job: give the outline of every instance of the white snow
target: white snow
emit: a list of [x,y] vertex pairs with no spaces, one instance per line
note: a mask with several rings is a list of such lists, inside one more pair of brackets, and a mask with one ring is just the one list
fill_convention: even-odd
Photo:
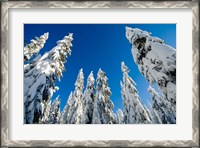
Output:
[[153,118],[155,123],[170,124],[175,124],[176,122],[176,111],[174,107],[172,105],[171,107],[171,102],[169,101],[163,96],[156,92],[156,90],[150,86],[149,86],[148,90],[152,97],[152,102],[153,102],[151,106],[151,110]]
[[60,104],[59,95],[53,102],[50,108],[48,119],[47,123],[50,124],[59,124],[60,114]]
[[108,78],[106,77],[105,72],[103,72],[100,68],[97,75],[96,84],[96,92],[94,102],[93,116],[93,120],[92,123],[95,124],[113,124],[117,121],[115,121],[115,116],[113,112],[114,105],[110,99],[111,94],[112,94],[109,87],[108,86],[108,81],[107,83]]
[[[57,77],[59,80],[61,75],[62,77],[62,71],[65,69],[64,64],[66,61],[66,55],[71,52],[71,41],[73,40],[72,35],[74,34],[68,34],[70,35],[59,42],[58,41],[58,45],[48,52],[47,52],[42,56],[39,55],[34,59],[24,66],[24,122],[29,124],[42,122],[42,123],[46,122],[46,115],[49,114],[45,112],[48,110],[50,100],[52,97],[54,92],[58,90],[59,88],[55,86],[55,81]],[[38,43],[45,43],[46,39],[48,38],[48,34],[44,34],[44,35],[40,37],[37,41]],[[31,52],[31,56],[38,53],[39,51],[38,49],[37,51]],[[43,44],[40,46],[43,47]],[[28,55],[30,55],[29,52]]]
[[[70,93],[70,94],[63,110],[60,114],[60,101],[58,96],[51,104],[52,97],[54,93],[60,89],[55,83],[56,79],[60,80],[62,73],[65,69],[66,58],[71,55],[72,39],[72,33],[57,42],[57,46],[56,46],[42,56],[38,54],[43,47],[50,34],[46,33],[39,38],[37,37],[24,47],[24,59],[25,63],[24,68],[24,123],[29,124],[35,123],[48,124],[152,124],[172,124],[176,123],[176,50],[157,37],[152,37],[151,33],[135,28],[126,27],[126,36],[128,40],[132,45],[132,51],[134,62],[138,65],[138,69],[151,85],[157,84],[162,93],[160,95],[153,87],[149,86],[148,90],[152,98],[152,104],[150,104],[150,108],[148,108],[142,103],[134,80],[129,75],[129,71],[130,71],[123,61],[121,64],[121,69],[124,77],[120,83],[121,87],[121,92],[123,104],[123,111],[119,108],[115,114],[113,111],[114,105],[111,99],[112,93],[108,84],[108,79],[105,72],[99,69],[96,80],[96,86],[93,72],[91,72],[87,79],[87,84],[84,91],[84,78],[83,69],[81,68],[76,79],[74,91]],[[33,55],[37,56],[31,61],[29,61]]]
[[44,43],[45,45],[47,38],[48,40],[49,33],[47,32],[40,36],[40,38],[37,37],[36,36],[34,41],[32,38],[31,43],[27,44],[24,48],[24,61],[26,61],[30,59],[33,55],[38,54],[40,50],[44,47]]
[[147,113],[140,100],[140,98],[138,94],[138,92],[135,86],[136,84],[132,78],[128,75],[129,70],[130,71],[123,61],[121,64],[121,69],[123,73],[123,82],[121,82],[121,92],[123,101],[124,111],[124,120],[125,124],[147,124],[151,123],[151,121]]
[[[132,45],[132,52],[134,60],[134,61],[138,66],[139,70],[150,83],[152,85],[157,82],[159,88],[163,93],[168,101],[170,101],[170,105],[174,108],[176,108],[176,50],[172,47],[164,43],[164,41],[156,37],[152,37],[148,32],[141,30],[137,28],[134,29],[129,27],[126,27],[126,36],[128,40]],[[172,116],[176,116],[175,114]]]

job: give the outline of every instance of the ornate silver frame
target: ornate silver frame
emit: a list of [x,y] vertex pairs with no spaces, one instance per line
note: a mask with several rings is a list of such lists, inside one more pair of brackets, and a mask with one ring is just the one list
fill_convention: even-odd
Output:
[[[83,146],[87,147],[92,146],[107,147],[116,147],[120,146],[127,147],[141,147],[155,146],[159,147],[163,146],[178,147],[199,147],[199,1],[167,1],[169,2],[163,1],[158,2],[148,1],[149,2],[141,1],[103,1],[63,1],[27,1],[2,1],[1,4],[1,147],[35,147],[40,146],[44,147]],[[152,141],[148,140],[142,141],[119,141],[115,140],[109,141],[47,141],[12,141],[8,139],[8,92],[8,42],[8,8],[128,8],[188,8],[192,8],[193,18],[193,31],[192,29],[193,37],[192,45],[193,47],[193,63],[192,67],[193,73],[193,86],[192,90],[193,94],[192,122],[193,136],[192,140],[180,141]]]

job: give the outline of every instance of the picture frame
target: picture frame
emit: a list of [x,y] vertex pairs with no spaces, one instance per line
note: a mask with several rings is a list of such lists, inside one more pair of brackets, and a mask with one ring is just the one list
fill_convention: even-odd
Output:
[[[150,147],[164,147],[168,146],[173,147],[199,147],[199,1],[162,1],[158,2],[152,1],[147,2],[143,1],[139,2],[140,1],[57,1],[2,1],[1,4],[1,69],[1,146],[4,147],[57,147],[85,146],[86,147],[96,146],[103,147]],[[90,8],[94,9],[101,8],[126,8],[124,9],[138,8],[142,9],[149,8],[157,8],[161,9],[168,8],[172,9],[177,8],[187,8],[192,9],[192,49],[192,61],[193,59],[192,68],[192,77],[193,75],[192,87],[192,140],[133,140],[79,140],[9,140],[9,129],[9,110],[9,85],[10,83],[8,78],[9,74],[9,51],[8,53],[9,45],[9,9],[18,9],[20,8],[25,9],[36,8],[79,8]]]

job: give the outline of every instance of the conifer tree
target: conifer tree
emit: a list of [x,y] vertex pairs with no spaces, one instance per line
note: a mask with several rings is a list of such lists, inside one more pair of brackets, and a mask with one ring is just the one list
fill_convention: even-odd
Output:
[[125,124],[146,124],[151,123],[150,118],[149,118],[147,113],[141,102],[140,98],[138,94],[138,92],[135,86],[136,84],[132,78],[128,75],[129,70],[127,66],[126,66],[124,62],[121,63],[121,68],[123,75],[123,82],[121,82],[121,92],[123,101],[124,111],[124,120]]
[[87,81],[87,85],[83,95],[83,103],[82,101],[83,109],[83,114],[81,118],[81,123],[84,124],[90,124],[92,123],[93,111],[94,104],[95,92],[95,88],[94,84],[95,80],[93,74],[93,73],[92,71],[88,77]]
[[162,91],[165,96],[165,100],[166,99],[170,102],[174,109],[176,106],[176,50],[172,47],[164,43],[164,41],[156,37],[151,36],[151,33],[141,30],[137,28],[134,29],[129,27],[126,27],[126,36],[132,46],[132,52],[135,63],[137,64],[140,71],[144,76],[150,83],[152,86],[154,83],[158,84],[159,89]]
[[61,124],[65,124],[69,123],[69,116],[72,111],[72,107],[73,108],[75,102],[73,97],[73,93],[71,92],[69,96],[66,104],[61,114],[60,122]]
[[100,68],[97,75],[96,84],[96,93],[94,101],[93,118],[92,124],[113,124],[115,121],[115,117],[113,111],[114,106],[111,100],[110,101],[111,92],[107,82],[108,79],[105,74]]
[[118,109],[117,112],[117,123],[120,124],[124,124],[124,117],[123,113],[121,109]]
[[40,123],[44,124],[48,123],[48,121],[49,117],[48,119],[50,112],[51,104],[51,100],[47,101],[50,103],[41,104],[45,106],[42,106],[43,112],[42,113],[42,117],[39,122]]
[[58,96],[53,102],[50,109],[48,120],[48,124],[59,124],[60,112],[60,100],[58,98],[60,97]]
[[155,124],[162,124],[162,122],[156,110],[152,108],[151,107],[151,112],[150,110],[152,117],[152,123]]
[[53,49],[46,53],[41,57],[40,55],[36,57],[33,61],[28,64],[24,65],[24,123],[26,124],[39,123],[42,119],[43,112],[46,110],[44,106],[48,106],[50,100],[54,92],[58,90],[58,87],[55,86],[55,81],[57,77],[59,81],[62,75],[62,71],[66,69],[64,65],[66,61],[66,58],[71,54],[71,50],[70,47],[72,46],[71,41],[73,40],[72,35],[74,34],[70,33],[69,35],[64,37],[64,39],[57,42],[57,47],[56,45]]
[[84,70],[80,69],[77,79],[75,83],[75,89],[73,93],[73,100],[75,100],[75,103],[73,105],[73,109],[69,116],[69,123],[72,124],[79,124],[81,123],[81,119],[83,112],[82,100],[83,98],[83,92],[82,94],[84,87],[84,76],[83,71]]
[[148,90],[152,97],[152,108],[154,117],[158,116],[160,119],[162,124],[175,124],[176,122],[176,118],[175,114],[176,114],[175,108],[172,107],[174,106],[171,106],[170,102],[161,95],[158,94],[155,89],[150,86],[149,86]]
[[24,61],[26,61],[30,59],[33,55],[38,54],[40,50],[45,46],[43,45],[47,42],[46,41],[48,38],[49,33],[47,32],[40,36],[40,38],[36,37],[35,36],[35,40],[33,39],[32,38],[31,43],[27,44],[24,48]]

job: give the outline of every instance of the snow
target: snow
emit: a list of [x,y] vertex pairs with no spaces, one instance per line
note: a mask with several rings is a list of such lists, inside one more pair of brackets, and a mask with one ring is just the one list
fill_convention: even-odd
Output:
[[151,106],[152,113],[153,117],[155,123],[170,124],[175,124],[176,122],[176,111],[174,107],[172,105],[171,107],[171,102],[169,101],[157,92],[156,91],[153,87],[149,86],[148,90],[152,97],[152,102],[153,102]]
[[81,123],[81,119],[83,114],[83,110],[82,99],[83,95],[84,81],[84,76],[83,71],[81,68],[77,77],[77,79],[75,83],[75,89],[73,93],[73,98],[71,98],[75,101],[72,107],[73,107],[73,109],[71,113],[70,111],[70,116],[68,120],[68,123],[73,124],[79,124]]
[[120,109],[118,109],[117,112],[117,123],[120,124],[124,124],[124,115],[122,110]]
[[[72,35],[74,35],[70,33],[69,35],[59,42],[58,41],[58,45],[48,52],[46,52],[43,56],[39,55],[37,56],[31,61],[27,64],[24,65],[24,123],[29,123],[27,124],[36,123],[40,123],[40,122],[44,123],[47,117],[44,117],[46,113],[43,112],[48,110],[49,104],[54,92],[58,90],[59,88],[55,86],[55,81],[57,77],[59,80],[61,75],[62,77],[62,71],[65,69],[64,64],[67,60],[65,58],[67,54],[71,53],[71,41],[73,40]],[[42,47],[48,37],[48,34],[44,34],[44,35],[39,38],[38,37],[37,44],[41,43],[43,45],[39,46]],[[39,48],[38,47],[38,51],[31,52],[31,56],[38,53],[39,52]],[[30,55],[29,53],[26,55]],[[56,55],[56,59],[55,57],[54,55]],[[35,42],[37,41],[32,41]]]
[[136,84],[134,81],[128,74],[130,70],[128,68],[123,61],[121,64],[121,68],[123,75],[123,82],[121,82],[121,92],[123,101],[124,111],[124,120],[125,124],[147,124],[151,123],[151,121],[145,109],[142,104],[137,90],[135,86]]
[[97,75],[96,84],[96,92],[94,101],[93,118],[92,123],[95,124],[114,124],[115,122],[115,116],[113,112],[114,105],[110,99],[111,94],[112,94],[108,85],[108,81],[107,83],[108,78],[106,77],[105,72],[103,72],[100,68]]
[[60,114],[60,104],[59,95],[54,101],[51,106],[49,113],[48,119],[47,123],[50,124],[59,124]]
[[[37,37],[24,47],[24,123],[27,124],[83,124],[161,124],[172,124],[176,123],[176,50],[157,37],[152,37],[151,33],[135,28],[126,27],[126,36],[132,47],[132,52],[134,61],[138,66],[138,68],[141,73],[150,83],[148,90],[152,98],[152,103],[148,109],[142,102],[137,89],[137,85],[133,79],[129,75],[129,69],[125,64],[125,62],[121,62],[121,68],[123,75],[122,81],[120,81],[123,106],[123,110],[118,109],[116,113],[113,112],[114,105],[111,99],[112,92],[111,91],[108,82],[108,78],[105,72],[100,68],[95,82],[94,76],[92,70],[88,77],[86,86],[84,91],[84,79],[83,68],[80,69],[75,84],[74,82],[75,88],[70,94],[63,110],[60,114],[60,104],[59,95],[52,103],[52,97],[55,92],[59,90],[55,83],[57,78],[59,81],[65,68],[66,58],[71,54],[71,50],[73,38],[72,32],[61,40],[57,41],[57,45],[48,52],[41,56],[38,52],[42,49],[49,35],[47,32],[39,38]],[[162,93],[158,93],[152,86],[155,84],[157,84]],[[35,54],[35,58],[29,61]]]
[[[170,102],[170,106],[172,106],[175,110],[176,106],[176,50],[172,47],[164,43],[164,41],[156,37],[152,37],[151,34],[146,31],[141,30],[137,28],[134,28],[126,27],[126,36],[128,40],[132,45],[132,52],[134,60],[134,61],[138,66],[139,71],[143,74],[147,81],[149,81],[152,86],[156,83],[157,83],[159,88],[165,96],[164,98]],[[176,116],[175,114],[172,116]]]
[[73,92],[71,92],[68,98],[68,100],[61,114],[60,122],[61,124],[65,124],[71,122],[69,120],[69,116],[73,105],[74,103],[73,96]]
[[82,102],[83,108],[83,114],[81,118],[81,123],[84,124],[90,124],[92,123],[93,109],[94,103],[95,91],[94,93],[95,89],[95,85],[94,87],[95,80],[93,74],[93,72],[91,72],[89,76],[88,76],[86,88],[84,92],[82,101],[84,102]]
[[33,55],[38,54],[40,50],[44,47],[44,43],[45,45],[47,38],[48,40],[49,33],[47,32],[40,36],[40,38],[37,37],[36,36],[34,41],[32,38],[31,43],[27,44],[24,48],[24,61],[26,61],[30,59]]

